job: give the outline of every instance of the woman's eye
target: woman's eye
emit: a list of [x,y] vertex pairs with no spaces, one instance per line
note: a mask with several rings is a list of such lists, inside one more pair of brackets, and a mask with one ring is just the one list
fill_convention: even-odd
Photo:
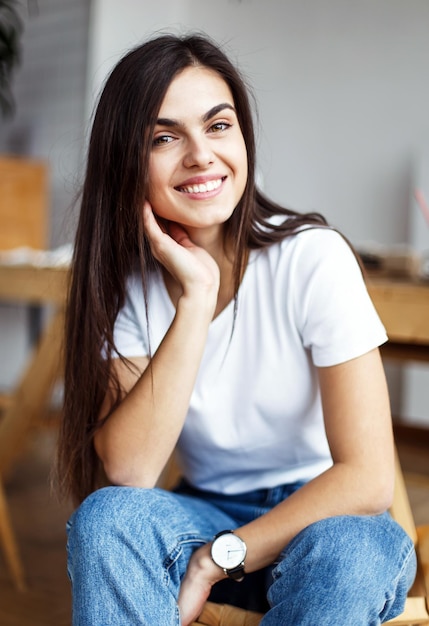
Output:
[[228,129],[228,128],[232,125],[225,122],[217,122],[210,127],[210,132],[216,133],[224,131]]
[[158,136],[153,139],[153,145],[155,146],[164,145],[170,143],[173,139],[174,138],[168,135],[160,135],[162,136]]

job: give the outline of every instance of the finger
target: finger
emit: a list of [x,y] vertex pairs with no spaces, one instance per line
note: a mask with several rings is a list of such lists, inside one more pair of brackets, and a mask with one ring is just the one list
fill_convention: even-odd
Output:
[[145,200],[143,208],[143,219],[145,228],[148,234],[152,234],[156,233],[158,227],[159,230],[159,225],[156,221],[152,208],[149,202]]
[[177,223],[159,218],[154,212],[149,202],[146,200],[143,208],[144,214],[144,222],[149,238],[153,240],[154,238],[159,237],[161,233],[169,235],[175,242],[184,247],[189,248],[194,245],[184,227]]
[[170,238],[165,224],[160,222],[160,221],[154,213],[149,203],[145,203],[143,210],[145,233],[150,245],[153,255],[159,260],[159,254],[160,246],[164,247],[168,242],[173,243],[173,240]]
[[168,234],[179,244],[184,247],[190,248],[194,245],[184,227],[179,224],[175,222],[169,222],[168,227]]
[[144,223],[147,230],[150,230],[151,234],[161,231],[161,233],[165,234],[170,235],[170,224],[174,223],[158,216],[154,211],[152,207],[148,201],[146,200],[144,204],[143,211]]

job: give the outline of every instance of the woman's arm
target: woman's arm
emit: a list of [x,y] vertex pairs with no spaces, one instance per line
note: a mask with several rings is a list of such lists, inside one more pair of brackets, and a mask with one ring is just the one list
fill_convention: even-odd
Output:
[[[150,363],[144,358],[131,360],[138,372],[131,372],[118,358],[113,362],[125,397],[94,436],[94,445],[109,480],[115,484],[152,487],[156,482],[175,445],[182,428],[205,345],[208,330],[216,305],[219,286],[219,269],[212,257],[202,249],[192,243],[184,230],[172,224],[168,235],[160,227],[147,203],[145,209],[145,224],[153,254],[181,287],[181,294],[178,300],[174,320]],[[100,417],[107,415],[112,405],[112,398],[107,395]]]
[[[275,561],[282,550],[298,532],[310,524],[324,518],[346,514],[379,514],[390,506],[393,494],[394,474],[394,454],[389,401],[383,367],[378,350],[374,350],[360,357],[339,365],[318,369],[326,431],[333,459],[332,467],[308,483],[269,512],[235,531],[247,543],[246,571],[250,572],[268,565]],[[183,584],[179,602],[184,615],[192,617],[198,609],[192,597],[197,595],[203,603],[205,594],[214,582],[224,577],[223,572],[211,561],[209,544],[196,551],[192,558]]]
[[[249,544],[247,566],[250,570],[257,569],[275,560],[282,548],[300,531],[311,523],[327,517],[346,514],[377,514],[386,510],[391,504],[394,484],[394,451],[389,398],[382,364],[378,349],[337,366],[318,368],[326,431],[334,465],[319,476],[312,480],[265,516],[241,529],[239,533]],[[267,540],[262,546],[260,538],[266,536]]]

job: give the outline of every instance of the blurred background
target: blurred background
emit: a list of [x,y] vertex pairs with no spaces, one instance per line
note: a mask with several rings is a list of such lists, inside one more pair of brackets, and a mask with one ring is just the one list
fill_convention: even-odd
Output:
[[[429,199],[429,2],[425,0],[270,0],[154,0],[23,0],[15,3],[22,24],[20,61],[13,73],[11,85],[15,106],[14,114],[0,118],[0,156],[42,160],[48,168],[48,249],[54,249],[72,242],[78,209],[74,202],[84,175],[86,146],[94,104],[108,72],[123,53],[156,32],[203,31],[218,41],[242,70],[256,97],[258,122],[258,177],[263,190],[278,202],[297,210],[322,212],[332,224],[342,230],[358,249],[425,255],[429,250],[429,225],[415,195],[417,191]],[[13,390],[26,363],[33,339],[27,306],[0,302],[0,393]],[[404,422],[429,428],[429,367],[423,363],[410,365],[387,365],[393,413]]]

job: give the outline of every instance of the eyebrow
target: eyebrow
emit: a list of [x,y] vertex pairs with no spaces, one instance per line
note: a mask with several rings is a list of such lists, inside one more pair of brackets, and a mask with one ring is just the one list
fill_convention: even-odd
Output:
[[[205,122],[209,121],[212,118],[225,109],[229,109],[235,112],[235,108],[231,104],[227,103],[221,103],[213,107],[202,116],[202,121]],[[170,127],[179,127],[183,125],[180,121],[174,119],[166,118],[158,118],[156,124],[158,125]]]

